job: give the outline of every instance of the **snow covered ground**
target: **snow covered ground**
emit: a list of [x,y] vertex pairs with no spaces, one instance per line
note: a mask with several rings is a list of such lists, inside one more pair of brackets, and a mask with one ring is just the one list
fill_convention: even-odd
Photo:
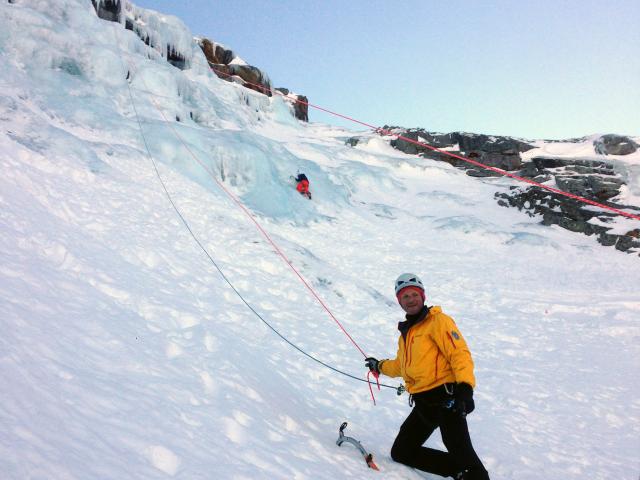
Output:
[[[472,439],[494,480],[637,479],[640,472],[640,340],[640,270],[637,257],[599,246],[594,238],[573,234],[497,205],[491,194],[513,184],[507,179],[474,179],[446,164],[403,155],[373,135],[353,149],[343,142],[355,132],[320,124],[300,124],[292,118],[287,105],[212,76],[194,43],[188,70],[178,71],[121,25],[98,20],[89,1],[21,1],[0,3],[0,272],[0,468],[2,479],[231,479],[436,478],[391,462],[389,451],[398,428],[409,412],[406,396],[384,387],[373,406],[367,385],[320,366],[278,337],[241,299],[293,344],[334,367],[364,379],[363,357],[292,270],[290,261],[366,354],[386,357],[396,353],[396,323],[402,316],[393,294],[393,279],[405,270],[419,273],[427,286],[428,303],[441,305],[456,320],[472,349],[477,367],[476,411],[469,417]],[[335,446],[341,422],[372,452],[382,472],[369,471],[352,445]],[[314,201],[300,197],[288,181],[299,168],[310,177]],[[267,232],[282,254],[267,240],[247,213]],[[219,185],[243,202],[244,212]],[[140,126],[156,164],[147,156]],[[161,30],[182,33],[184,26]],[[428,443],[441,446],[436,434]]]

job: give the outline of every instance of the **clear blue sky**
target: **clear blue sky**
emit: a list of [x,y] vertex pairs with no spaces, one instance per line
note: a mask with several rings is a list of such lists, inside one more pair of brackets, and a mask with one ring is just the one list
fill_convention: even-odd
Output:
[[[375,125],[397,125],[443,132],[459,130],[481,133],[512,135],[530,138],[565,138],[596,133],[640,134],[640,0],[593,1],[531,0],[526,2],[501,0],[493,2],[416,0],[397,2],[378,0],[290,0],[276,1],[252,0],[134,0],[137,5],[180,17],[196,35],[205,36],[225,45],[249,63],[267,72],[276,88],[281,86],[308,96],[310,102]],[[311,121],[345,124],[311,109]]]

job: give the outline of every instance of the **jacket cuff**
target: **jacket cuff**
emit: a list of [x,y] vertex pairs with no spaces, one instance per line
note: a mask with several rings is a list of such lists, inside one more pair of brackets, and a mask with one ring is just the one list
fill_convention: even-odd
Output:
[[380,373],[384,373],[382,369],[383,369],[383,363],[388,359],[383,359],[378,362],[378,370]]

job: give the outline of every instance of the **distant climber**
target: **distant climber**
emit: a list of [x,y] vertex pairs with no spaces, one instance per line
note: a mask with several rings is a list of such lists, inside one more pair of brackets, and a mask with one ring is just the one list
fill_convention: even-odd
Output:
[[294,178],[297,183],[296,189],[300,194],[305,196],[309,199],[311,199],[311,193],[309,190],[309,181],[307,177],[304,173],[300,173]]

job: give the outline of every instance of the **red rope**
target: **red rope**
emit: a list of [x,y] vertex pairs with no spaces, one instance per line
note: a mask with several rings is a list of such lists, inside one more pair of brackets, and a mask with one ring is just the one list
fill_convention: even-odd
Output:
[[371,384],[370,377],[370,375],[373,375],[376,381],[378,391],[380,391],[379,374],[370,370],[369,370],[366,377],[369,387],[371,396],[374,406],[376,405],[376,401],[375,398]]
[[[367,355],[364,352],[333,314],[311,286],[306,281],[267,233],[243,204],[239,200],[235,195],[231,192],[215,177],[192,151],[173,125],[164,114],[162,110],[155,101],[155,94],[150,92],[143,77],[140,77],[146,89],[151,95],[152,102],[154,106],[162,116],[165,122],[171,129],[190,154],[203,168],[211,177],[214,181],[242,210],[251,220],[284,261],[285,261],[306,287],[313,295],[353,344],[362,354],[366,359]],[[376,404],[371,385],[368,374],[367,379],[374,405]],[[376,375],[378,390],[380,390],[380,384]]]
[[[186,142],[175,128],[172,122],[169,121],[153,97],[151,95],[151,100],[155,107],[159,112],[167,125],[171,128],[173,132],[196,162],[198,162],[214,181],[245,214],[249,217],[256,227],[284,261],[286,263],[305,286],[353,344],[362,354],[366,358],[367,356],[324,302],[304,278],[269,235],[250,212],[234,194],[223,185],[189,147]],[[144,85],[148,90],[144,78],[140,77]]]
[[[288,99],[307,106],[367,127],[378,133],[386,135],[393,135],[405,141],[440,153],[497,173],[538,187],[600,208],[608,210],[620,215],[640,221],[640,215],[633,214],[586,198],[581,196],[560,190],[511,173],[496,167],[489,166],[469,158],[452,153],[412,139],[404,136],[395,134],[391,130],[380,128],[356,119],[295,98],[291,98],[276,90],[257,84],[245,81],[244,83],[260,89],[265,92],[276,93]],[[217,74],[231,77],[233,75],[208,66]]]

